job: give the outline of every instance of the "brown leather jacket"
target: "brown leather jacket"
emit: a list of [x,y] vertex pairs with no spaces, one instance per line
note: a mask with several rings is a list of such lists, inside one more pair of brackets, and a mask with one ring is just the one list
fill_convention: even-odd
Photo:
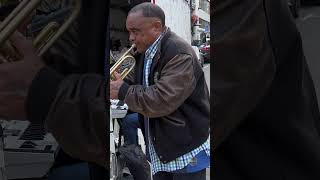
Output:
[[153,60],[149,77],[149,87],[142,86],[142,81],[143,63],[144,57],[142,56],[138,60],[135,71],[129,75],[120,89],[119,95],[119,99],[123,99],[128,105],[129,109],[142,115],[150,118],[150,130],[153,143],[161,161],[166,162],[170,161],[198,147],[208,138],[209,132],[209,92],[202,69],[191,46],[174,33],[169,30],[161,41],[161,44]]

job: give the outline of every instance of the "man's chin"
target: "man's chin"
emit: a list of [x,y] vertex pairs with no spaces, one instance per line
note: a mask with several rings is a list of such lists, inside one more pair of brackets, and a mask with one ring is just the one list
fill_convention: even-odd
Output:
[[140,53],[141,54],[145,52],[147,50],[145,48],[137,47],[136,48],[136,52]]
[[141,54],[145,52],[144,51],[140,49],[138,49],[135,51]]

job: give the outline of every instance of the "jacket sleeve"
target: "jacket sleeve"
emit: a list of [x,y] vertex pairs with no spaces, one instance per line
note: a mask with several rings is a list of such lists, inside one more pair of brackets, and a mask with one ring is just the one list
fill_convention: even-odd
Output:
[[[33,95],[29,97],[29,105],[35,105],[28,108],[34,110],[29,112],[30,117],[35,117],[40,120],[36,109],[45,106],[45,111],[40,112],[42,121],[45,119],[45,126],[48,132],[51,132],[64,151],[72,157],[96,163],[102,166],[106,166],[107,158],[107,137],[106,133],[107,129],[107,121],[109,113],[107,113],[106,92],[108,82],[105,81],[103,77],[95,74],[72,75],[61,78],[57,82],[51,81],[54,84],[48,83],[53,90],[46,91],[46,87],[43,89],[40,88],[51,79],[46,79],[53,75],[55,72],[48,73],[42,72],[34,81],[32,92]],[[50,100],[45,98],[37,97],[36,95],[43,94],[44,96],[47,92],[50,97]]]
[[195,88],[196,84],[196,79],[195,79],[193,63],[191,56],[184,54],[180,54],[182,55],[177,55],[168,62],[160,73],[160,77],[156,83],[148,87],[144,87],[141,85],[129,85],[126,83],[123,84],[120,89],[120,93],[119,97],[124,97],[124,100],[127,104],[130,110],[140,113],[148,117],[160,117],[171,114],[173,112],[189,97]]
[[[228,0],[226,1],[217,1],[213,15],[214,19],[213,26],[214,42],[213,40],[214,64],[212,71],[213,103],[213,116],[214,114],[213,129],[214,141],[213,150],[236,128],[257,105],[269,89],[276,73],[276,64],[273,50],[271,44],[268,28],[267,19],[264,8],[264,0],[253,1],[247,0],[243,1],[237,0]],[[235,7],[237,1],[240,5]]]

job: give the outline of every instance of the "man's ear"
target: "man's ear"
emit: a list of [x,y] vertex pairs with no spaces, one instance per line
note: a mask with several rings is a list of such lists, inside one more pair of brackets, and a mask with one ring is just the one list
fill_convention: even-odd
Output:
[[153,22],[153,26],[155,29],[155,31],[160,32],[162,32],[162,28],[163,28],[162,24],[160,20],[157,20]]

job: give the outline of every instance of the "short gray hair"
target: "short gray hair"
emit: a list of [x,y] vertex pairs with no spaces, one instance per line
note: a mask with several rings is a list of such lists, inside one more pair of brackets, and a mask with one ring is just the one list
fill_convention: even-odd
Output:
[[149,2],[145,2],[140,4],[139,4],[135,6],[129,11],[128,16],[131,13],[136,13],[140,11],[141,11],[143,16],[146,17],[154,17],[160,19],[162,26],[165,26],[165,14],[164,12],[159,6]]

